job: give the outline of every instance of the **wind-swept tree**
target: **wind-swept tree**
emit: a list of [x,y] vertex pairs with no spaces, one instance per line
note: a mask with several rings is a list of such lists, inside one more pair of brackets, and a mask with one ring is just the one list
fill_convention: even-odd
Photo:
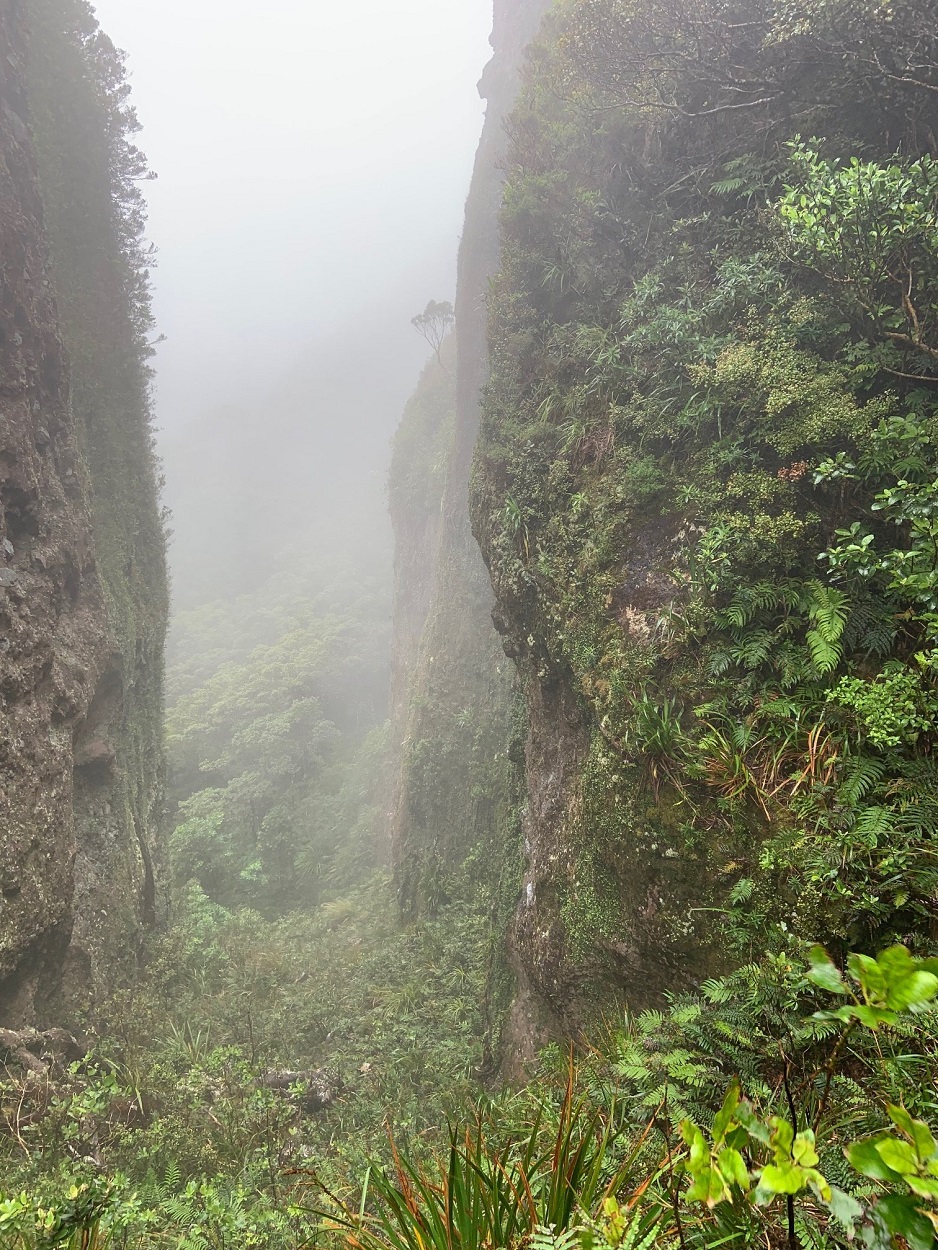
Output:
[[448,301],[438,302],[430,299],[423,312],[414,316],[411,320],[411,324],[430,345],[441,363],[440,349],[445,338],[455,319],[453,306]]

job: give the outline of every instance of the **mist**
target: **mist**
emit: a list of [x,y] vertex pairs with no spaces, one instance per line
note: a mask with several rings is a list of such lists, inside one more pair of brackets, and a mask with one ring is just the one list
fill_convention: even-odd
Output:
[[146,185],[150,237],[159,249],[153,280],[155,320],[162,336],[155,355],[155,414],[174,534],[170,554],[178,605],[253,586],[282,545],[294,545],[308,528],[334,543],[351,541],[336,512],[371,516],[370,545],[389,545],[383,494],[389,439],[428,350],[409,322],[430,298],[452,299],[463,205],[484,110],[475,85],[490,50],[491,0],[410,0],[392,7],[373,0],[347,7],[276,0],[262,11],[242,0],[222,5],[212,0],[103,0],[95,7],[104,31],[127,53],[132,99],[143,129],[139,140],[157,177]]
[[[408,318],[431,294],[451,288],[462,208],[483,111],[474,85],[488,54],[491,0],[410,0],[391,6],[371,0],[349,7],[275,0],[262,10],[244,0],[223,4],[213,0],[104,0],[95,7],[104,30],[128,55],[133,101],[144,129],[140,140],[159,179],[149,186],[150,235],[160,249],[154,288],[156,320],[166,340],[157,357],[159,423],[173,429],[204,408],[263,383],[321,333],[356,319],[388,296],[403,322],[402,342],[411,343]],[[411,358],[420,359],[420,344],[413,342]]]

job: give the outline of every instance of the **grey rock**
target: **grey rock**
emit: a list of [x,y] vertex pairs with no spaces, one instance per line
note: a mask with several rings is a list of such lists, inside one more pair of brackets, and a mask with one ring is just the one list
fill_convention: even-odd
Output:
[[[331,1105],[337,1098],[342,1088],[342,1083],[336,1070],[332,1068],[322,1068],[304,1070],[272,1069],[265,1073],[259,1082],[263,1087],[283,1093],[304,1112],[313,1113]],[[299,1092],[294,1092],[291,1087],[299,1087]]]

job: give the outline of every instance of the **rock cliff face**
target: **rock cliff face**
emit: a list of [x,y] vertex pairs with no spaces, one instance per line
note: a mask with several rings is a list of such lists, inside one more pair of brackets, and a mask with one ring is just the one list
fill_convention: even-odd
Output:
[[[396,653],[394,717],[402,747],[400,781],[392,827],[395,865],[404,909],[432,908],[471,882],[484,882],[490,893],[497,942],[516,904],[520,869],[519,827],[522,726],[513,675],[492,622],[493,599],[486,571],[471,532],[468,513],[469,471],[479,425],[480,393],[486,377],[486,291],[498,260],[498,215],[503,177],[500,162],[506,147],[505,121],[516,96],[523,53],[547,6],[546,0],[495,0],[492,57],[479,86],[488,106],[468,197],[458,265],[455,333],[441,364],[430,362],[400,431],[391,481],[391,501],[397,546]],[[516,1069],[515,1042],[501,1032],[502,1013],[511,995],[508,966],[499,959],[490,984],[490,1060]],[[424,485],[418,502],[406,484],[414,476]]]
[[[35,140],[36,87],[30,68],[33,7],[13,0],[0,6],[0,263],[3,272],[0,311],[0,769],[0,1026],[40,1023],[69,1013],[112,976],[122,957],[132,952],[139,924],[153,917],[156,890],[152,866],[159,808],[160,751],[157,739],[148,743],[146,765],[133,748],[134,701],[154,703],[158,721],[163,609],[156,612],[149,646],[127,649],[114,594],[132,575],[126,566],[108,582],[101,572],[106,536],[100,523],[107,488],[88,450],[88,432],[76,416],[70,397],[70,370],[57,300],[58,272],[50,250],[44,182]],[[150,512],[155,513],[155,479],[149,458],[128,465],[130,488],[137,476],[149,487]],[[165,604],[161,539],[153,594]]]

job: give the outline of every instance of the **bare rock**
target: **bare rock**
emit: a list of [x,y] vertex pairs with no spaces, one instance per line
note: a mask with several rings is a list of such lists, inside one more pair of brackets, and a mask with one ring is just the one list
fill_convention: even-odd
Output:
[[54,1069],[60,1070],[86,1055],[86,1049],[72,1034],[63,1029],[53,1028],[43,1031],[28,1027],[17,1030],[0,1028],[0,1062],[9,1070],[19,1070],[39,1076],[44,1076]]
[[265,1073],[260,1082],[263,1087],[283,1093],[305,1113],[312,1114],[329,1106],[337,1099],[342,1088],[342,1083],[336,1070],[332,1068],[302,1070],[272,1069]]

